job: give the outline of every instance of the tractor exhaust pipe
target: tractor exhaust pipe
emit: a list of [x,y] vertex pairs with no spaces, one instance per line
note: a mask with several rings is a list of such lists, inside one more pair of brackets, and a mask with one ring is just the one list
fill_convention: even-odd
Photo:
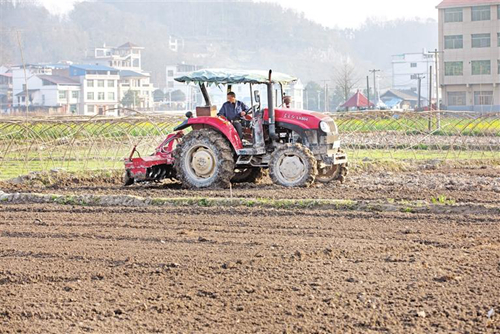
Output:
[[274,91],[272,81],[272,70],[270,70],[269,73],[269,82],[267,86],[268,104],[269,126],[269,133],[270,137],[273,141],[277,139],[276,133],[275,120],[274,99]]

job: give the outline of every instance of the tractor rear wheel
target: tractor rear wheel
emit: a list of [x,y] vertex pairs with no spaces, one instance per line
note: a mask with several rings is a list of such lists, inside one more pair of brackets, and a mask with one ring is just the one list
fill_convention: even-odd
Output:
[[224,136],[212,129],[202,129],[200,130],[195,130],[183,137],[181,142],[177,146],[174,152],[175,161],[174,164],[177,179],[183,183],[183,185],[189,188],[211,188],[228,187],[233,176],[235,163],[233,157],[233,152],[228,142]]
[[308,187],[314,182],[317,172],[317,162],[311,151],[306,147],[300,144],[293,144],[289,143],[282,146],[272,153],[269,166],[270,176],[273,182],[273,183],[287,187]]
[[250,167],[250,168],[235,169],[235,174],[231,181],[233,183],[254,183],[262,177],[262,169],[260,168],[255,168]]

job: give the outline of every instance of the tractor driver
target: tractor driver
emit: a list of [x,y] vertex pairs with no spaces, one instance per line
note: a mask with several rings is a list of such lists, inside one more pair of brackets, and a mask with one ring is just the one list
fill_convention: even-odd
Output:
[[240,121],[242,117],[244,117],[249,109],[243,102],[236,100],[236,94],[233,92],[229,92],[227,95],[227,102],[223,104],[217,116],[223,116],[229,120],[235,128],[241,140],[243,137],[243,132],[242,125]]

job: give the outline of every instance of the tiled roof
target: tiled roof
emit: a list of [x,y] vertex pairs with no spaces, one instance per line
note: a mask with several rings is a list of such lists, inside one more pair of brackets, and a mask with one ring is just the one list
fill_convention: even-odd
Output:
[[79,82],[67,77],[56,75],[38,75],[39,78],[45,80],[46,80],[55,84],[64,84],[77,85],[81,84]]
[[85,64],[81,65],[72,65],[70,66],[79,69],[87,70],[102,71],[119,71],[116,69],[108,66],[100,65],[90,65]]
[[123,77],[146,77],[148,76],[134,71],[128,70],[121,70],[119,73],[120,76]]
[[436,7],[440,9],[442,8],[461,7],[467,7],[474,6],[487,5],[500,4],[500,1],[496,0],[444,0]]
[[130,42],[128,42],[118,47],[118,49],[122,49],[137,48],[143,48]]

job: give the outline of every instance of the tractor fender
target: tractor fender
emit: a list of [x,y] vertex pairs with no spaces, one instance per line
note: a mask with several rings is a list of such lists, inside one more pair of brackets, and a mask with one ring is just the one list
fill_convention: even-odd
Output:
[[242,142],[236,130],[232,124],[228,121],[222,118],[218,117],[209,117],[201,116],[203,117],[190,118],[186,120],[180,125],[175,128],[175,131],[183,130],[191,126],[194,130],[202,128],[212,128],[221,133],[231,144],[236,153],[243,148]]

